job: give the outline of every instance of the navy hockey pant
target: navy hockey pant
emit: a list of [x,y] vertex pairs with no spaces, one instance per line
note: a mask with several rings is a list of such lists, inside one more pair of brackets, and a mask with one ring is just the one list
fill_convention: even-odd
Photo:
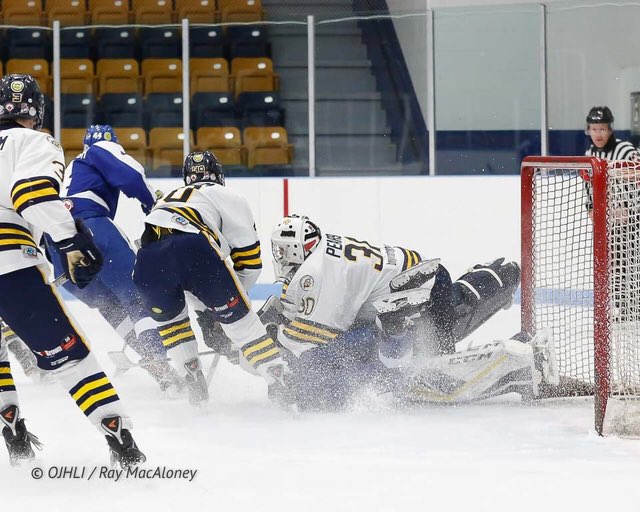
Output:
[[0,276],[0,316],[36,355],[38,366],[45,370],[55,370],[69,360],[81,360],[89,354],[88,345],[75,327],[61,299],[51,285],[47,284],[43,273],[38,267],[34,266],[12,272]]
[[138,251],[134,274],[134,281],[142,292],[146,306],[155,320],[163,322],[176,318],[186,307],[185,291],[189,291],[214,312],[215,319],[222,323],[231,323],[245,316],[250,308],[247,297],[233,270],[229,268],[221,256],[204,235],[176,231],[157,240],[147,243]]
[[[144,307],[141,296],[132,279],[135,255],[127,240],[114,223],[107,217],[94,217],[84,219],[85,225],[93,232],[94,241],[104,257],[104,264],[98,275],[86,288],[80,289],[71,283],[65,284],[65,289],[88,306],[98,309],[102,316],[115,328],[128,316],[135,323],[149,315]],[[164,354],[165,350],[156,329],[148,329],[138,338],[129,337],[126,341],[141,355]],[[63,273],[62,256],[49,245],[56,275]]]

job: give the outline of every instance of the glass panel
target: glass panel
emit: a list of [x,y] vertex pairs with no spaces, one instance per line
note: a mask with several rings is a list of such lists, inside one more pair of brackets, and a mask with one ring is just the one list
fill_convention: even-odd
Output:
[[640,140],[640,116],[636,107],[634,114],[633,104],[637,104],[633,95],[640,91],[640,55],[632,42],[637,39],[640,22],[640,4],[628,2],[607,3],[582,0],[578,2],[559,1],[549,4],[547,9],[549,143],[549,153],[556,155],[583,155],[591,141],[585,134],[585,120],[590,107],[608,105],[615,116],[615,137],[625,140],[631,139],[636,145]]
[[442,8],[434,11],[435,83],[436,104],[437,154],[436,170],[440,174],[494,174],[517,173],[523,156],[540,153],[540,100],[541,96],[540,55],[540,7],[536,5],[488,6],[481,8]]
[[427,86],[426,57],[427,53],[426,14],[424,10],[418,13],[405,13],[401,16],[367,17],[324,20],[319,21],[316,28],[316,158],[318,175],[386,175],[426,173],[428,168],[428,139],[426,129]]

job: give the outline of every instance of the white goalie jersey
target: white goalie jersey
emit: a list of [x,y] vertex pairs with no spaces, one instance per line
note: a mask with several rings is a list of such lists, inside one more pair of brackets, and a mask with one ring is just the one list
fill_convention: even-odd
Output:
[[13,123],[0,130],[0,167],[2,171],[2,177],[0,181],[0,275],[47,262],[38,248],[39,239],[43,231],[49,234],[55,242],[75,236],[77,232],[73,218],[60,199],[59,192],[65,166],[62,148],[52,137],[42,132],[20,127]]
[[280,326],[279,341],[294,354],[298,355],[307,350],[327,344],[358,321],[373,322],[376,314],[372,304],[378,298],[389,293],[389,283],[392,278],[420,261],[420,255],[414,251],[382,244],[376,245],[343,235],[325,234],[314,251],[298,269],[288,285],[283,288],[282,300],[285,315],[289,321],[288,325]]

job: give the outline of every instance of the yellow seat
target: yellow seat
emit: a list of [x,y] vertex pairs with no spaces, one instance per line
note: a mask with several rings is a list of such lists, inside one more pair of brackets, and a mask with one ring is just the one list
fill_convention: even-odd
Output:
[[43,13],[40,0],[2,0],[2,9],[5,24],[14,25],[40,25],[46,22],[46,17]]
[[127,24],[129,21],[129,4],[128,0],[89,0],[89,9],[91,21],[92,24],[99,24],[116,25]]
[[197,130],[196,136],[197,146],[198,150],[203,151],[209,150],[213,152],[222,165],[243,165],[245,158],[245,148],[242,144],[240,131],[234,127],[202,127]]
[[172,23],[172,15],[173,13],[172,0],[132,0],[132,10],[135,24],[167,24]]
[[277,74],[273,72],[273,64],[270,58],[249,58],[239,57],[233,59],[231,63],[231,72],[234,83],[234,90],[236,98],[241,92],[266,92],[277,91],[279,84],[279,78]]
[[[183,151],[184,131],[180,128],[169,128],[159,127],[157,128],[152,128],[149,133],[149,148],[151,153],[152,167],[155,170],[164,167],[181,168],[184,162]],[[189,135],[191,143],[190,147],[193,147],[193,133],[190,129]]]
[[127,153],[141,164],[146,167],[147,163],[147,136],[145,130],[141,127],[134,127],[130,128],[116,128],[116,133],[119,142],[123,147]]
[[216,15],[215,0],[176,0],[176,7],[177,19],[180,20],[187,18],[192,23],[201,23],[208,24],[216,22]]
[[194,58],[189,60],[190,68],[190,93],[193,94],[199,92],[230,92],[230,80],[228,62],[222,58]]
[[145,96],[151,93],[167,93],[180,92],[182,89],[182,62],[178,59],[146,59],[142,61],[142,73],[144,84],[144,92]]
[[261,21],[264,17],[261,0],[218,0],[218,4],[220,16],[222,22],[246,22]]
[[293,159],[293,146],[288,143],[288,138],[286,130],[281,127],[249,127],[244,129],[243,135],[244,143],[247,149],[247,166],[251,168],[257,165],[287,165],[291,163]]
[[12,59],[7,62],[6,69],[6,74],[30,74],[37,80],[41,91],[50,97],[52,93],[52,86],[49,68],[49,63],[43,59]]
[[62,128],[61,131],[60,141],[64,151],[65,157],[65,161],[67,165],[83,151],[83,138],[86,130],[83,128]]
[[54,20],[58,20],[62,26],[69,26],[84,25],[86,22],[86,14],[87,12],[85,0],[46,0],[46,11],[50,25]]
[[140,73],[138,61],[134,59],[102,59],[97,61],[97,67],[98,89],[99,95],[110,93],[140,93],[141,85]]
[[87,59],[61,59],[60,63],[61,85],[61,93],[66,94],[70,93],[75,94],[93,94],[95,77],[94,74],[94,66],[92,61]]

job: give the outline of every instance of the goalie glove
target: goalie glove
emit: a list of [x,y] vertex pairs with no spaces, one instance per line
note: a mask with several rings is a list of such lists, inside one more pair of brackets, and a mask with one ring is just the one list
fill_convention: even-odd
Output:
[[81,219],[76,219],[75,222],[78,233],[71,238],[57,242],[53,242],[57,250],[66,256],[62,258],[66,273],[74,284],[81,288],[86,287],[102,268],[103,264],[103,257],[93,240],[92,232],[86,227]]

